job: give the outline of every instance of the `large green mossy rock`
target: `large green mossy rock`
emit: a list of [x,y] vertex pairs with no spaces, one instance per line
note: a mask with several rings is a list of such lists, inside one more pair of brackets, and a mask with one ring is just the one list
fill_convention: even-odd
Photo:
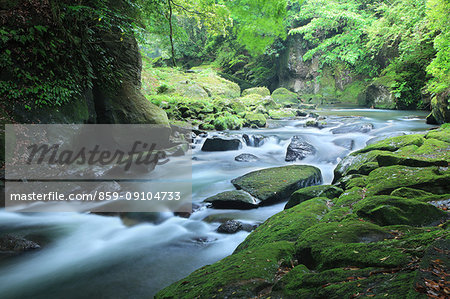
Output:
[[285,88],[279,88],[275,90],[274,90],[272,94],[272,96],[273,100],[277,103],[300,103],[299,97],[296,93],[292,92]]
[[245,120],[246,125],[251,126],[253,125],[259,127],[265,127],[267,122],[266,117],[261,113],[247,113],[244,118]]
[[391,192],[390,196],[400,197],[419,200],[419,201],[426,202],[443,200],[448,199],[450,198],[450,194],[435,194],[421,190],[405,187],[401,187]]
[[301,188],[319,184],[322,182],[322,178],[320,170],[314,166],[300,165],[290,165],[281,167],[269,168],[251,172],[245,175],[232,180],[233,185],[238,189],[241,189],[249,193],[253,196],[261,200],[261,205],[271,204],[278,201],[285,200],[295,191]]
[[[398,250],[384,250],[382,245],[376,247],[376,252],[374,247],[368,244],[379,242],[389,238],[394,238],[391,234],[380,226],[368,222],[356,221],[341,222],[321,223],[311,227],[302,233],[296,243],[296,255],[308,268],[321,270],[339,267],[352,266],[362,267],[373,266],[393,266],[409,261],[406,259],[402,259],[402,253]],[[390,254],[394,255],[390,261],[379,260]],[[372,247],[373,253],[368,249]]]
[[338,164],[334,170],[334,178],[333,183],[335,183],[341,178],[349,175],[356,174],[366,175],[378,167],[377,157],[382,154],[387,153],[383,151],[378,150],[374,150],[369,152],[363,153],[354,153],[350,155],[345,158]]
[[266,87],[256,87],[252,88],[246,89],[242,92],[242,96],[245,96],[251,94],[256,94],[260,95],[264,97],[266,96],[270,96],[270,92],[268,88]]
[[295,241],[304,230],[313,225],[318,223],[323,216],[329,211],[326,198],[315,198],[300,204],[290,209],[278,213],[267,220],[246,238],[237,248],[235,252],[238,252],[250,248],[258,248],[258,247],[268,243],[280,241]]
[[450,170],[446,167],[414,167],[396,165],[392,166],[378,168],[372,171],[367,177],[365,183],[368,195],[378,195],[389,194],[396,189],[402,187],[409,187],[435,193],[436,194],[443,194],[450,193]]
[[293,258],[293,244],[288,242],[277,242],[246,250],[245,250],[227,257],[216,263],[200,268],[185,278],[173,284],[156,294],[155,298],[159,299],[166,298],[247,298],[255,297],[267,287],[275,283],[280,266],[286,266],[290,265]]
[[414,134],[412,135],[408,135],[392,137],[367,146],[359,151],[355,152],[355,156],[360,153],[364,153],[375,150],[385,151],[389,151],[393,152],[405,146],[412,145],[421,146],[425,140],[422,134]]
[[232,191],[226,191],[207,198],[203,202],[211,203],[214,208],[221,209],[250,209],[258,207],[258,202],[247,193],[241,190],[236,190]]
[[276,284],[272,290],[271,298],[331,298],[335,299],[342,298],[351,298],[363,294],[362,298],[366,297],[383,298],[417,298],[418,293],[414,289],[414,279],[416,274],[407,270],[393,273],[372,267],[368,268],[339,268],[318,272],[309,271],[304,265],[299,265],[295,267]]
[[433,225],[438,224],[442,221],[448,219],[449,215],[445,212],[430,204],[419,201],[414,199],[410,199],[391,196],[373,196],[360,201],[354,206],[354,211],[361,217],[369,220],[381,226],[392,225],[407,225],[416,226]]
[[275,109],[273,110],[269,110],[268,113],[270,117],[271,118],[277,120],[294,118],[296,117],[296,113],[294,110],[290,109]]
[[325,197],[331,199],[339,196],[343,193],[342,189],[335,186],[329,185],[320,185],[316,186],[312,186],[300,189],[294,192],[291,196],[284,209],[288,209],[296,205],[315,197]]
[[430,132],[426,134],[425,138],[429,139],[430,138],[435,139],[446,142],[450,143],[450,126],[443,125],[443,126],[441,129],[437,130],[430,131]]

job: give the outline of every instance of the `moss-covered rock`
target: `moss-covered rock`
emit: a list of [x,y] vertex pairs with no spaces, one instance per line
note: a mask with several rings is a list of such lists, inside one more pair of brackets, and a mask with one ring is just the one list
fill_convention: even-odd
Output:
[[290,198],[285,207],[285,209],[288,209],[303,202],[316,197],[325,197],[330,199],[338,197],[342,194],[343,190],[335,186],[329,185],[319,185],[317,186],[312,186],[300,189],[291,194]]
[[248,298],[256,296],[267,287],[273,285],[277,279],[277,274],[281,265],[289,265],[292,259],[293,244],[286,242],[277,242],[264,245],[258,248],[243,250],[224,259],[214,264],[203,267],[194,272],[187,277],[175,283],[156,294],[155,298],[160,299],[167,298]]
[[268,88],[266,87],[255,87],[253,88],[246,89],[242,92],[242,96],[245,96],[251,94],[258,94],[264,97],[266,96],[270,96],[270,92]]
[[345,158],[338,164],[334,170],[334,176],[333,183],[335,183],[341,178],[349,175],[356,174],[366,175],[378,167],[377,157],[385,152],[377,150],[372,151],[360,154],[361,153],[354,153],[350,155]]
[[435,130],[431,131],[425,135],[425,138],[431,138],[446,142],[450,143],[450,126],[443,126],[443,128],[438,129],[440,130]]
[[261,205],[269,204],[287,199],[293,192],[301,188],[322,183],[322,178],[320,170],[314,166],[298,165],[290,165],[281,167],[269,168],[251,172],[245,175],[232,180],[233,185],[238,189],[241,189],[249,193],[253,196],[261,200]]
[[397,225],[401,224],[415,226],[434,225],[442,221],[447,219],[449,215],[443,211],[430,204],[419,201],[414,199],[410,199],[391,196],[373,196],[360,201],[354,206],[354,211],[361,217],[383,226],[388,225]]
[[249,113],[245,114],[245,124],[249,126],[254,125],[258,127],[265,127],[267,121],[265,116],[263,115],[265,114],[257,113]]
[[328,200],[325,198],[315,198],[300,204],[290,209],[278,213],[267,220],[251,234],[237,247],[236,252],[250,248],[257,248],[262,245],[268,243],[280,241],[295,241],[304,230],[313,225],[319,223],[320,219],[329,211],[329,207],[327,205]]
[[277,120],[284,119],[295,118],[296,114],[296,113],[294,110],[286,108],[283,109],[269,110],[268,113],[270,117],[271,118]]
[[276,103],[298,103],[300,102],[299,97],[296,93],[292,92],[285,88],[279,88],[275,90],[274,90],[272,94],[272,97]]
[[236,190],[232,191],[226,191],[207,198],[203,202],[211,203],[214,208],[221,209],[250,209],[258,207],[258,202],[247,193],[241,190]]
[[450,193],[450,186],[448,183],[450,180],[450,171],[445,167],[412,167],[395,165],[393,166],[384,167],[373,170],[368,176],[367,183],[368,195],[376,195],[389,194],[394,190],[401,187],[409,187],[440,194]]
[[421,146],[425,140],[422,134],[414,134],[412,135],[408,135],[392,137],[367,146],[364,148],[354,153],[356,155],[360,153],[364,153],[375,150],[386,151],[393,152],[401,148],[406,146],[411,145]]

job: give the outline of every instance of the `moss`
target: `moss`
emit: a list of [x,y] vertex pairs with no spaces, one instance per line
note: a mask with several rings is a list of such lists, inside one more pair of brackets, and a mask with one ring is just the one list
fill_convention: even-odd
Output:
[[237,130],[242,128],[243,124],[243,120],[238,117],[227,112],[223,115],[219,116],[213,120],[213,124],[215,129],[220,131],[223,130]]
[[424,202],[443,200],[450,198],[450,194],[444,194],[438,195],[428,192],[421,190],[406,187],[402,187],[392,191],[390,195],[393,196],[414,199]]
[[256,248],[264,244],[279,241],[295,241],[302,232],[309,227],[319,222],[322,217],[329,211],[326,198],[316,198],[300,204],[290,209],[278,213],[267,220],[247,237],[237,248],[236,252],[249,248]]
[[207,198],[203,202],[211,203],[214,208],[237,209],[249,209],[257,207],[257,202],[247,193],[243,191],[239,190],[234,190],[232,191],[226,191]]
[[362,92],[364,91],[367,86],[367,83],[361,80],[357,80],[345,86],[344,90],[342,91],[338,91],[337,94],[338,98],[341,102],[350,103],[355,103],[355,105],[358,101],[358,95]]
[[358,154],[354,153],[347,157],[342,160],[336,167],[334,171],[334,178],[333,182],[335,182],[342,177],[353,174],[359,174],[366,175],[378,167],[377,157],[386,152],[376,150],[365,153]]
[[287,209],[292,207],[298,204],[315,197],[325,197],[331,199],[339,196],[343,191],[343,190],[335,186],[329,185],[320,185],[316,186],[312,186],[300,189],[295,192],[291,195],[289,200],[285,207]]
[[301,188],[313,185],[320,184],[322,180],[320,169],[312,166],[298,165],[291,165],[289,166],[277,167],[264,169],[252,172],[238,178],[232,180],[233,185],[237,188],[246,191],[255,197],[263,201],[262,204],[267,204],[286,199],[295,191]]
[[246,89],[242,92],[242,96],[245,96],[249,94],[258,94],[264,97],[265,96],[270,96],[270,92],[268,88],[266,87],[255,87],[253,88]]
[[272,94],[272,96],[273,100],[277,103],[299,103],[299,96],[295,93],[290,91],[285,88],[279,88],[275,90],[274,90]]
[[289,109],[279,109],[275,110],[270,110],[268,111],[269,115],[272,119],[277,119],[275,120],[290,118],[295,118],[296,114],[293,110]]
[[321,222],[334,222],[341,221],[345,219],[349,219],[351,216],[352,211],[351,208],[347,207],[333,207],[331,211],[326,214],[321,220]]
[[395,165],[393,166],[383,167],[375,170],[370,173],[367,180],[368,195],[374,195],[389,194],[394,190],[401,187],[409,187],[439,194],[450,193],[450,186],[447,184],[450,179],[450,172],[448,168],[434,167],[412,167]]
[[265,127],[267,122],[266,118],[263,114],[259,113],[248,113],[246,114],[245,115],[245,122],[247,126],[255,125],[259,127]]
[[336,206],[350,206],[359,201],[365,197],[365,191],[363,188],[359,187],[354,187],[344,191],[339,197],[333,200]]
[[214,264],[203,267],[194,272],[187,277],[175,283],[156,294],[155,298],[225,298],[252,297],[257,295],[261,291],[275,282],[277,273],[280,266],[285,263],[288,264],[292,259],[293,245],[288,242],[278,242],[267,244],[257,248],[248,249],[232,255]]
[[447,219],[448,215],[443,211],[430,204],[416,200],[390,196],[373,196],[358,202],[354,207],[354,211],[361,217],[383,226],[401,224],[415,226],[421,226],[435,224],[443,220]]
[[441,141],[450,143],[450,128],[442,128],[438,130],[434,130],[430,132],[425,135],[425,138],[429,139],[431,138],[436,139]]
[[375,150],[384,151],[389,151],[393,152],[401,148],[406,146],[411,145],[421,146],[425,140],[421,134],[415,134],[411,135],[408,135],[392,137],[378,142],[370,145],[354,153],[355,156],[361,153],[364,153]]
[[293,270],[281,279],[273,289],[282,298],[348,298],[357,297],[402,298],[416,298],[417,293],[414,290],[414,282],[415,273],[407,271],[390,273],[373,267],[360,269],[337,268],[317,273],[311,272],[302,272],[301,266],[297,266]]

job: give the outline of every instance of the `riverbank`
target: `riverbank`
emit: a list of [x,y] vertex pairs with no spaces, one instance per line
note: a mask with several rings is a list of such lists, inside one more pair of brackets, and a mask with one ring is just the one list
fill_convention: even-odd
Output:
[[444,285],[449,265],[448,255],[449,249],[448,211],[450,173],[448,169],[450,144],[450,127],[445,125],[441,128],[427,133],[393,137],[370,145],[352,154],[339,163],[335,170],[334,185],[337,192],[325,192],[330,186],[308,187],[295,192],[290,198],[288,208],[268,219],[242,242],[232,255],[214,264],[201,268],[158,293],[155,298],[216,298],[237,297],[306,298],[370,297],[378,295],[414,298],[448,291],[448,286]]

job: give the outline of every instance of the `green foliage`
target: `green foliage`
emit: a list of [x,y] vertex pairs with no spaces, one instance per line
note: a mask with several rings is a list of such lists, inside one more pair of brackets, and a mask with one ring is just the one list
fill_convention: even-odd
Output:
[[235,29],[237,40],[252,54],[261,54],[278,38],[284,39],[286,35],[284,20],[287,14],[286,10],[287,4],[287,0],[274,0],[270,1],[262,0],[237,0],[235,1],[228,1],[227,4],[230,8],[232,17],[235,23]]
[[[12,15],[17,15],[14,20],[11,16],[0,27],[0,65],[2,72],[0,79],[0,98],[10,104],[16,104],[23,105],[29,109],[33,107],[52,106],[59,106],[80,95],[87,88],[91,88],[94,79],[108,85],[120,84],[120,74],[115,70],[116,58],[106,54],[106,44],[100,37],[100,32],[122,32],[116,36],[122,37],[107,42],[119,45],[128,37],[132,30],[131,22],[129,18],[134,15],[135,10],[132,3],[127,0],[116,1],[96,0],[91,0],[75,6],[71,1],[45,1],[39,2],[25,1],[22,8],[12,7]],[[33,22],[20,21],[22,14],[31,14],[40,11],[40,17]]]
[[374,74],[374,68],[371,64],[371,61],[367,59],[367,52],[364,46],[365,30],[375,19],[369,10],[361,9],[361,1],[355,0],[342,1],[308,0],[296,10],[291,11],[290,20],[294,28],[289,31],[289,35],[301,35],[306,44],[305,46],[309,49],[302,59],[309,60],[315,56],[319,56],[321,65],[332,65],[343,62],[346,65],[354,67],[362,73],[370,74]]
[[450,11],[450,2],[447,0],[427,0],[427,18],[429,26],[433,32],[437,35],[434,40],[434,47],[437,52],[436,56],[427,68],[427,72],[434,77],[430,82],[429,87],[429,91],[436,93],[444,91],[446,89],[450,88]]

